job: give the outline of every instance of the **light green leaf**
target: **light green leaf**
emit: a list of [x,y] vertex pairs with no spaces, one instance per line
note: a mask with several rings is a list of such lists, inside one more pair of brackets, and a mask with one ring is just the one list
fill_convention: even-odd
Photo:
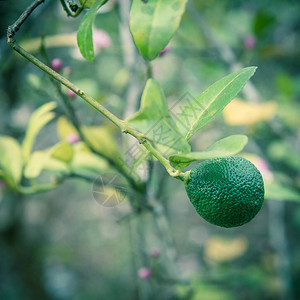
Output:
[[240,152],[244,147],[247,144],[248,140],[247,136],[243,135],[233,135],[222,139],[216,142],[210,146],[204,151],[200,152],[193,152],[185,154],[176,154],[169,156],[169,160],[171,164],[174,168],[180,169],[184,169],[186,167],[194,161],[215,158],[220,158],[234,155]]
[[289,201],[300,202],[300,194],[296,191],[288,186],[284,186],[278,183],[274,182],[270,183],[265,185],[265,195],[266,199],[284,201]]
[[115,142],[112,137],[113,134],[111,129],[107,126],[84,126],[82,129],[84,135],[89,144],[98,152],[104,156],[109,158],[113,161],[118,162],[122,159],[120,159],[120,154],[117,148],[117,146]]
[[69,122],[65,116],[62,116],[58,118],[57,123],[57,133],[59,137],[62,141],[67,141],[68,136],[76,134],[78,134],[78,133],[75,127]]
[[41,172],[44,166],[45,160],[48,159],[49,155],[47,153],[40,151],[35,151],[30,157],[26,166],[24,170],[24,176],[27,178],[36,178]]
[[73,156],[73,149],[71,145],[65,142],[60,142],[50,149],[49,153],[51,157],[52,157],[63,162],[68,163],[72,160]]
[[92,29],[93,23],[97,13],[101,6],[105,4],[108,0],[97,0],[93,5],[88,11],[81,21],[77,32],[77,43],[81,53],[83,57],[89,61],[93,61],[94,57],[94,51],[92,33]]
[[96,1],[97,0],[80,0],[80,4],[84,6],[85,8],[89,8],[93,6]]
[[153,0],[147,1],[137,0],[133,0],[130,13],[130,29],[135,43],[140,52],[145,59],[151,60],[158,56],[160,52],[165,48],[179,26],[183,13],[184,13],[187,0]]
[[213,119],[218,114],[222,111],[225,107],[242,89],[246,83],[252,76],[257,68],[255,67],[248,67],[233,73],[223,78],[212,85],[201,94],[190,102],[183,110],[176,123],[183,136],[188,140],[200,129]]
[[101,172],[106,171],[109,169],[108,162],[97,155],[88,150],[83,143],[77,143],[74,147],[74,154],[73,159],[70,166],[73,172],[90,172],[98,174]]
[[171,117],[168,108],[167,102],[163,91],[158,82],[152,79],[149,79],[146,84],[142,97],[140,110],[128,120],[129,124],[142,133],[154,142],[161,144],[181,152],[190,152],[190,146],[188,143],[179,132],[174,121]]
[[14,187],[20,182],[22,174],[23,161],[22,157],[21,150],[19,143],[14,139],[8,136],[0,135],[0,168],[4,176],[8,183]]
[[22,145],[22,151],[24,162],[27,162],[37,135],[42,128],[55,117],[55,113],[51,112],[56,106],[56,102],[50,102],[45,104],[33,112],[33,113],[30,119]]
[[32,154],[29,159],[24,171],[24,177],[32,179],[38,177],[40,174],[44,169],[58,172],[68,172],[68,167],[65,163],[50,156],[49,152],[37,151],[33,153]]

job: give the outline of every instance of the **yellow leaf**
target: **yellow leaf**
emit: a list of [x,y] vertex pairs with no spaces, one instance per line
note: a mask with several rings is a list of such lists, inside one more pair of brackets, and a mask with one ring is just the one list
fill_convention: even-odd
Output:
[[246,251],[248,247],[248,240],[243,237],[239,237],[232,239],[226,238],[219,236],[212,237],[206,244],[204,249],[205,253],[205,257],[211,260],[218,262],[225,262],[230,261],[239,257],[243,255]]
[[226,123],[230,125],[253,125],[257,123],[267,121],[271,119],[275,116],[277,109],[277,104],[273,101],[265,103],[252,103],[243,101],[239,99],[235,99],[227,105],[223,112],[224,118]]

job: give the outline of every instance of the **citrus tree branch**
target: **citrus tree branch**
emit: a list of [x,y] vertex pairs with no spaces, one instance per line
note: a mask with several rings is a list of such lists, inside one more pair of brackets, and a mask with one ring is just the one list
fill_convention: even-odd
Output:
[[137,132],[132,129],[128,129],[125,122],[120,119],[113,114],[100,104],[94,99],[82,90],[67,79],[46,65],[34,56],[17,44],[15,37],[15,35],[25,21],[36,8],[46,0],[36,0],[26,9],[14,24],[8,27],[7,36],[7,41],[10,46],[17,52],[49,75],[56,80],[70,89],[101,113],[111,121],[123,131],[127,131],[129,133],[135,136],[140,137],[141,134]]
[[40,5],[46,1],[44,0],[35,0],[20,16],[15,23],[8,27],[7,34],[7,42],[11,48],[35,65],[53,78],[74,92],[85,101],[93,107],[103,115],[117,126],[123,133],[127,133],[131,135],[137,139],[140,143],[144,145],[147,150],[162,163],[170,175],[176,178],[181,179],[180,172],[179,172],[171,166],[169,162],[160,152],[156,150],[143,134],[130,127],[126,121],[120,119],[108,110],[85,92],[61,75],[49,67],[34,56],[21,47],[17,42],[15,38],[16,33],[17,33],[22,25],[35,9]]

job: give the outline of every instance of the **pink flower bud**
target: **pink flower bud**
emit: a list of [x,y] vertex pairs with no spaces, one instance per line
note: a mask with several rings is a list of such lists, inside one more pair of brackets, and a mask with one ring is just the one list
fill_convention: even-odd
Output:
[[252,161],[253,163],[260,172],[261,173],[263,177],[266,182],[271,182],[273,179],[273,174],[269,168],[269,167],[266,161],[263,159],[259,157],[258,157]]
[[93,40],[96,52],[101,49],[105,49],[111,46],[111,39],[109,35],[104,31],[99,29],[94,29],[93,34]]
[[255,47],[256,43],[256,37],[252,35],[249,35],[245,37],[244,40],[244,46],[246,50],[251,50]]
[[70,75],[72,72],[72,68],[69,66],[65,66],[67,67],[64,67],[63,71],[64,75]]
[[6,183],[5,182],[0,180],[0,188],[5,188],[6,187]]
[[51,68],[55,71],[59,72],[62,68],[63,67],[63,63],[61,59],[57,58],[56,58],[52,60],[51,64]]
[[76,143],[80,141],[80,138],[77,133],[70,133],[66,138],[67,143],[71,144],[71,145]]
[[160,254],[160,252],[158,248],[154,248],[150,250],[150,256],[155,258],[159,256]]
[[163,56],[165,54],[170,51],[171,48],[169,44],[161,51],[160,52],[159,56]]
[[146,280],[150,278],[151,276],[151,272],[148,268],[144,267],[142,268],[140,268],[138,272],[138,275],[140,279]]
[[78,95],[76,93],[69,89],[67,91],[67,96],[72,99],[73,99]]

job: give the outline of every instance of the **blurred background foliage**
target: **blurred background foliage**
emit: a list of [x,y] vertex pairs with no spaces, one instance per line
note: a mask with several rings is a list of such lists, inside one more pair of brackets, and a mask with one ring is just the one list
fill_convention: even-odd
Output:
[[[261,171],[268,187],[265,205],[254,220],[240,228],[224,229],[208,224],[196,214],[185,193],[184,187],[168,176],[159,164],[154,167],[153,184],[159,192],[158,202],[166,212],[169,230],[168,234],[161,234],[152,215],[147,213],[131,217],[129,203],[125,201],[113,208],[101,207],[92,197],[92,183],[72,178],[51,192],[28,196],[17,195],[0,186],[0,299],[142,299],[180,299],[222,300],[231,299],[300,299],[300,261],[300,123],[300,2],[295,0],[215,1],[190,0],[178,31],[170,43],[168,51],[153,62],[154,77],[161,83],[171,106],[179,100],[198,94],[211,84],[232,71],[246,66],[255,65],[259,67],[254,77],[237,99],[233,100],[223,113],[192,139],[193,149],[201,151],[218,139],[231,134],[247,134],[250,140],[242,155],[253,161]],[[120,8],[117,1],[110,0],[106,8],[95,20],[94,41],[97,55],[94,62],[90,63],[82,59],[76,46],[76,32],[81,16],[75,19],[68,18],[58,1],[47,1],[34,13],[17,36],[23,46],[45,61],[45,56],[40,50],[41,40],[44,40],[47,59],[60,58],[63,62],[63,74],[121,118],[126,107],[125,96],[133,76],[138,83],[140,95],[146,80],[144,63],[141,57],[135,55],[134,70],[130,69],[126,63],[126,54],[129,46],[121,40]],[[31,113],[42,104],[57,100],[59,116],[60,99],[47,75],[13,52],[6,44],[6,28],[13,23],[31,1],[19,1],[0,1],[0,93],[1,97],[0,132],[22,141]],[[86,125],[106,125],[106,120],[78,98],[74,98],[73,104],[82,123]],[[55,119],[38,134],[35,150],[46,149],[59,141]],[[119,133],[111,129],[121,153],[126,153],[128,145],[121,142]],[[141,267],[151,270],[150,278],[144,271]],[[175,257],[176,265],[171,261],[169,257]]]

